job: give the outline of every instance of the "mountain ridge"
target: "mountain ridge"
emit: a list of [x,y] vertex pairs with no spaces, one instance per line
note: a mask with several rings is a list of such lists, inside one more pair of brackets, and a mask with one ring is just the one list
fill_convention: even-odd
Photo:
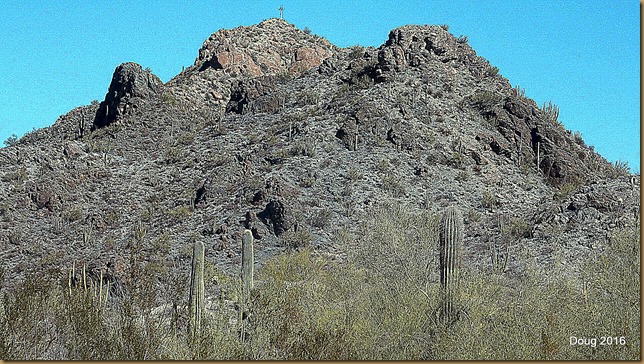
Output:
[[[40,269],[52,269],[52,275],[62,274],[74,260],[91,261],[94,270],[108,270],[115,286],[127,286],[128,253],[132,232],[139,223],[147,228],[149,253],[157,252],[165,262],[188,260],[185,241],[204,240],[208,259],[228,272],[233,272],[240,255],[238,244],[241,229],[250,228],[258,242],[259,262],[293,246],[309,245],[341,261],[351,246],[336,242],[341,231],[357,234],[357,225],[373,205],[394,202],[412,210],[437,212],[455,203],[466,213],[466,258],[475,266],[486,267],[489,241],[502,235],[500,220],[513,220],[521,229],[516,238],[545,267],[552,262],[555,246],[571,262],[607,245],[613,229],[639,225],[639,179],[611,165],[558,122],[556,105],[539,106],[499,74],[499,70],[477,54],[463,37],[453,37],[444,26],[402,26],[391,31],[387,40],[379,48],[339,48],[282,20],[273,18],[257,25],[217,31],[203,43],[194,64],[164,84],[149,70],[131,62],[118,66],[103,102],[79,107],[60,117],[53,126],[30,133],[15,145],[0,150],[2,220],[0,235],[11,280]],[[518,259],[510,259],[508,274],[520,275],[523,268]]]

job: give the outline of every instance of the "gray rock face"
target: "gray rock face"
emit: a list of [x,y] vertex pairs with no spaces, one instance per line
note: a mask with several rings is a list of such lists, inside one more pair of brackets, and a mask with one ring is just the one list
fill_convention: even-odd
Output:
[[140,65],[129,61],[118,66],[114,72],[113,77],[104,101],[100,105],[97,111],[93,126],[94,129],[103,127],[130,113],[133,109],[137,108],[140,100],[147,99],[159,94],[163,88],[163,82],[148,70],[143,70]]

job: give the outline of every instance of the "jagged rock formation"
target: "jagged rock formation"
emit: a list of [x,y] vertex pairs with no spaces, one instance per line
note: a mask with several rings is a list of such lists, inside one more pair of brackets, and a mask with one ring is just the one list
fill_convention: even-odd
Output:
[[230,30],[221,30],[214,33],[205,41],[200,50],[194,66],[202,71],[208,68],[220,70],[233,77],[238,76],[244,76],[255,77],[269,75],[289,74],[296,76],[314,67],[319,66],[322,60],[332,55],[335,47],[325,39],[309,35],[283,20],[279,19],[269,19],[252,28],[246,27],[240,27]]
[[117,67],[113,75],[112,80],[104,101],[100,103],[93,125],[94,129],[103,127],[133,112],[139,105],[140,101],[147,99],[160,93],[163,87],[162,81],[148,70],[143,70],[141,66],[135,63],[130,62],[124,63]]
[[[282,20],[272,19],[253,26],[218,31],[205,41],[194,64],[164,85],[151,72],[129,62],[117,67],[104,102],[73,109],[52,126],[24,136],[18,145],[0,150],[0,246],[9,279],[16,279],[30,271],[45,269],[54,272],[70,267],[72,261],[93,261],[96,267],[108,267],[115,286],[126,281],[129,241],[138,223],[147,227],[144,249],[152,259],[168,263],[189,259],[185,241],[204,241],[207,260],[229,270],[239,262],[241,231],[248,228],[256,239],[255,254],[259,262],[285,249],[284,239],[292,232],[310,232],[312,246],[339,259],[348,247],[338,245],[336,235],[343,231],[354,232],[367,211],[381,202],[394,201],[413,211],[439,211],[456,203],[465,217],[463,250],[469,266],[488,265],[488,243],[503,234],[498,222],[511,217],[522,229],[515,242],[545,267],[556,247],[572,265],[583,255],[606,245],[614,229],[639,225],[639,180],[615,168],[558,123],[552,111],[527,98],[462,39],[437,26],[405,26],[393,30],[380,48],[337,48],[324,39],[299,30]],[[508,274],[521,274],[521,262],[510,259]]]

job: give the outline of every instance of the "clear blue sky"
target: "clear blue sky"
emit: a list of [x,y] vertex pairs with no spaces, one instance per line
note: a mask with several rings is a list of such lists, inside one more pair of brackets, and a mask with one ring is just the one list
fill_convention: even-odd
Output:
[[61,115],[75,107],[104,99],[115,66],[123,62],[133,61],[150,68],[165,82],[178,73],[182,67],[192,64],[203,41],[218,29],[254,24],[279,15],[278,7],[283,4],[285,19],[300,28],[307,26],[315,33],[342,47],[358,44],[377,47],[385,41],[390,30],[404,24],[448,24],[453,35],[468,35],[469,42],[478,54],[490,60],[513,85],[519,85],[540,104],[551,100],[560,107],[560,119],[568,129],[581,132],[585,140],[610,161],[627,161],[633,170],[640,171],[640,69],[639,2],[634,0],[579,1],[571,0],[507,0],[339,1],[287,0],[265,1],[220,1],[56,0],[0,1],[0,142],[15,133],[19,136],[30,130],[50,125]]

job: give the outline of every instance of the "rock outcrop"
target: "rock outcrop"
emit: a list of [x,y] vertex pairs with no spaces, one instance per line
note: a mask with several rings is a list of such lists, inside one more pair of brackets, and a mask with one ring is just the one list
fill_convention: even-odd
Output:
[[255,26],[245,27],[240,27],[230,30],[221,30],[214,33],[205,41],[194,64],[201,70],[211,68],[222,71],[231,76],[255,76],[289,74],[297,76],[308,70],[321,64],[324,59],[332,55],[336,47],[323,38],[310,35],[281,19],[268,19]]
[[100,103],[93,125],[93,130],[106,126],[120,118],[126,116],[139,106],[141,101],[152,97],[159,94],[163,88],[163,82],[148,69],[144,70],[140,65],[132,62],[120,64],[115,70],[109,88],[104,101]]

